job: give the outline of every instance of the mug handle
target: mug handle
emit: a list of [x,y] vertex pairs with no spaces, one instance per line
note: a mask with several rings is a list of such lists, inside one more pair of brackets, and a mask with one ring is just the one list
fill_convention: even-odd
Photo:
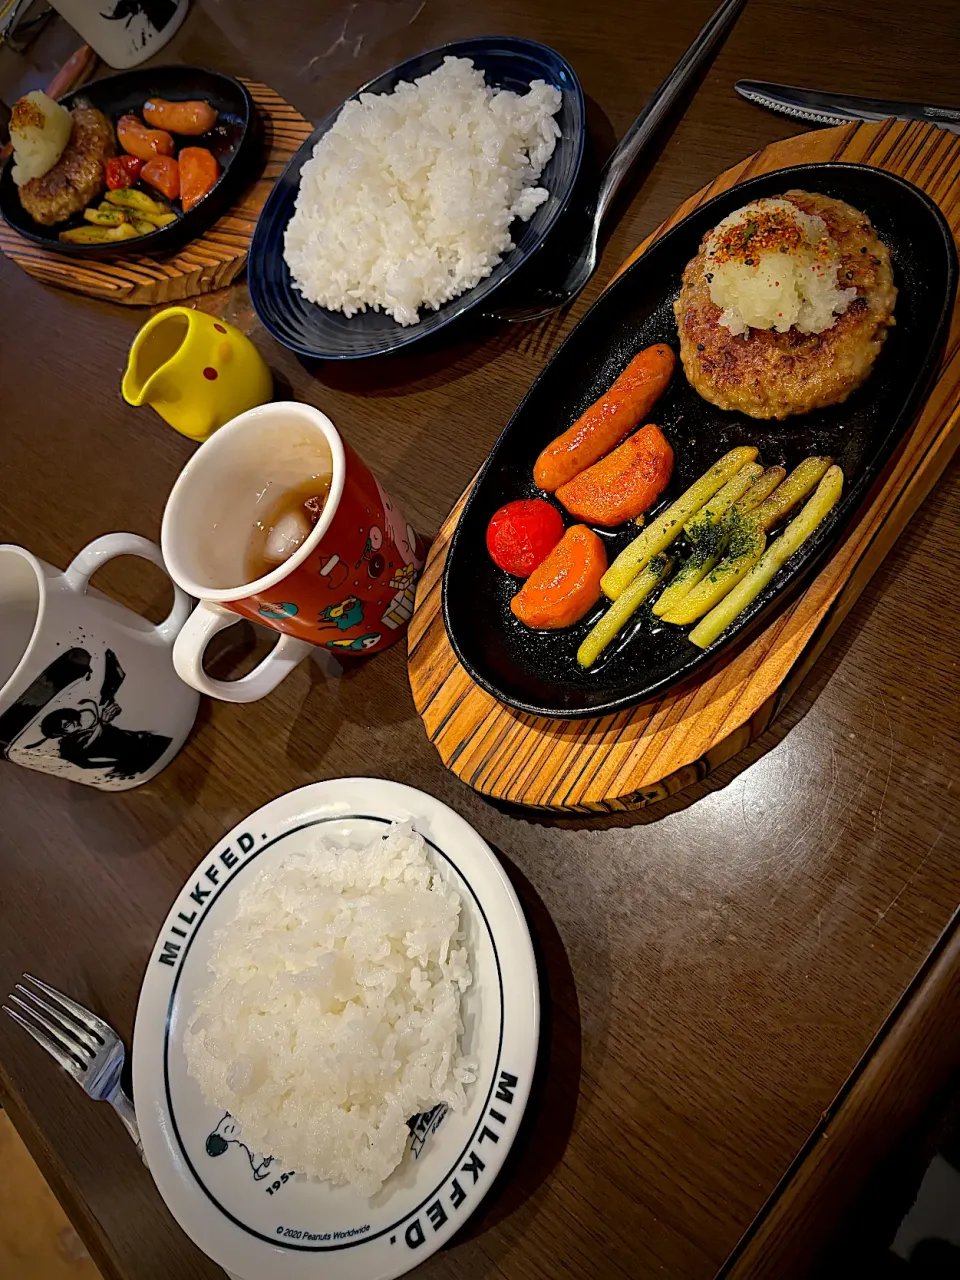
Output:
[[[159,546],[144,537],[123,531],[99,537],[82,549],[63,573],[69,588],[85,593],[91,576],[108,561],[122,555],[136,555],[154,564],[170,577]],[[192,603],[191,598],[171,579],[174,591],[174,603],[166,619],[154,628],[156,635],[167,644],[172,644],[189,617]]]
[[306,641],[282,633],[272,651],[250,672],[234,681],[220,681],[207,676],[202,665],[204,653],[210,641],[218,632],[241,621],[240,615],[212,602],[201,600],[191,614],[176,639],[173,651],[174,666],[181,679],[201,693],[227,702],[244,703],[256,701],[272,691],[316,646]]

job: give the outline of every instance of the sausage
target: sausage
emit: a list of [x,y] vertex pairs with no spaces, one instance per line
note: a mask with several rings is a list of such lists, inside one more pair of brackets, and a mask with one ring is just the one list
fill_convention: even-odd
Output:
[[556,497],[575,518],[595,525],[614,527],[650,509],[668,484],[672,473],[674,457],[672,448],[657,426],[649,423],[625,441],[610,454],[557,489]]
[[531,574],[511,602],[512,612],[528,627],[545,630],[565,628],[580,620],[601,597],[600,580],[607,568],[607,555],[602,541],[594,531],[583,525],[575,525],[568,529],[561,540]]
[[122,115],[117,123],[116,130],[120,145],[124,151],[144,161],[148,161],[159,155],[173,156],[175,149],[172,136],[166,131],[149,129],[134,115]]
[[568,430],[551,442],[538,456],[534,469],[534,480],[541,489],[552,492],[606,455],[643,421],[670,381],[677,360],[673,351],[664,344],[656,344],[637,354],[613,385]]
[[187,136],[198,136],[207,132],[215,126],[219,112],[204,100],[170,101],[157,98],[146,101],[143,107],[143,115],[148,124],[156,128]]

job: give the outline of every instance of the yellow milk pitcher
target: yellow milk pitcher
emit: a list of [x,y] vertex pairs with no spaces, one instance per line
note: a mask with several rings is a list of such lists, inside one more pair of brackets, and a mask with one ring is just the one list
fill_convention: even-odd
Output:
[[192,308],[174,306],[153,317],[143,326],[133,343],[122,385],[123,398],[134,407],[148,402],[167,423],[189,438],[202,442],[226,422],[249,409],[267,402],[272,398],[272,374],[252,342],[234,326]]

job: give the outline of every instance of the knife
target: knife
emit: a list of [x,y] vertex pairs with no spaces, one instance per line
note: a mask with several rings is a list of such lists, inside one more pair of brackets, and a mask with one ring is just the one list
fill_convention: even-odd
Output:
[[891,117],[903,120],[916,120],[936,125],[960,135],[960,109],[930,106],[921,103],[867,98],[837,93],[826,93],[803,88],[761,81],[742,80],[735,83],[735,91],[746,100],[775,112],[814,124],[831,125],[847,123],[853,120],[880,121]]

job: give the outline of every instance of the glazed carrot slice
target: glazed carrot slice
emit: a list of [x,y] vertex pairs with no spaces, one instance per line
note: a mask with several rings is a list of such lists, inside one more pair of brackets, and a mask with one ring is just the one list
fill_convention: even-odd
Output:
[[653,506],[668,483],[672,474],[674,457],[672,448],[657,426],[649,423],[604,458],[557,489],[556,497],[576,519],[606,527],[614,527],[648,510]]
[[559,629],[572,625],[585,615],[601,596],[600,580],[607,567],[607,557],[603,543],[597,534],[585,526],[577,525],[568,529],[559,543],[537,567],[511,602],[511,610],[528,627],[546,630]]
[[166,198],[171,200],[177,198],[180,194],[180,170],[177,160],[168,156],[158,156],[143,165],[140,176],[143,181],[161,192]]
[[191,146],[181,149],[179,156],[181,191],[181,201],[184,212],[188,211],[214,187],[219,177],[219,165],[213,154],[206,148]]
[[539,455],[534,468],[534,480],[541,489],[551,493],[606,455],[643,421],[670,381],[676,361],[673,351],[664,344],[656,344],[637,354],[613,385],[568,430],[558,437]]

